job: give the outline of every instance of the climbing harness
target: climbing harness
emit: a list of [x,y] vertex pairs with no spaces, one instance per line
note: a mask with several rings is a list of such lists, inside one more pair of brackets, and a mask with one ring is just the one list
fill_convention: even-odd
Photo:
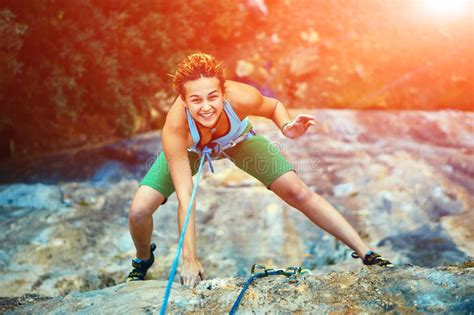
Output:
[[213,152],[217,153],[216,158],[220,157],[221,154],[225,157],[231,160],[233,159],[224,151],[229,148],[233,147],[239,143],[248,139],[255,135],[255,131],[251,130],[246,133],[241,135],[237,138],[234,140],[229,141],[229,143],[222,147],[219,143],[211,142],[210,145],[213,151]]
[[170,292],[176,272],[180,254],[182,245],[184,240],[185,232],[186,232],[188,223],[196,193],[199,182],[200,175],[205,159],[209,162],[212,172],[214,172],[211,161],[210,155],[212,152],[212,150],[206,146],[201,150],[201,158],[199,168],[197,174],[196,179],[191,196],[184,224],[182,230],[175,257],[171,270],[169,277],[167,286],[163,301],[160,312],[161,315],[164,315],[166,312],[167,303],[169,298]]
[[[231,159],[231,157],[224,151],[226,150],[237,145],[237,144],[250,138],[257,134],[252,129],[247,132],[241,135],[235,139],[234,140],[230,140],[226,145],[222,146],[220,143],[216,142],[212,142],[207,145],[212,151],[214,153],[212,157],[215,159],[219,158],[221,154],[222,155],[227,158]],[[202,151],[197,148],[189,148],[188,151],[197,153],[198,155],[202,155]],[[212,164],[210,164],[211,169],[214,173],[213,167],[212,169]]]
[[[311,271],[307,269],[303,269],[300,267],[288,267],[285,269],[275,269],[267,268],[263,265],[254,264],[251,269],[251,275],[248,280],[247,280],[238,297],[234,303],[232,308],[229,313],[231,315],[235,314],[237,310],[241,300],[250,284],[257,278],[267,277],[273,275],[283,275],[289,277],[298,274],[311,274]],[[263,272],[255,273],[256,268],[264,271]]]

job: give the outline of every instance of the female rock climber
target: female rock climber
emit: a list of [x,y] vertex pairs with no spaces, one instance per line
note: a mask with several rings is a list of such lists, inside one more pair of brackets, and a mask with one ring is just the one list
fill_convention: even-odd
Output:
[[[286,137],[296,139],[305,133],[308,128],[316,123],[315,118],[309,115],[297,115],[293,121],[284,105],[277,99],[261,95],[257,89],[249,85],[225,79],[221,65],[212,55],[197,53],[188,56],[180,63],[174,77],[173,85],[179,95],[169,111],[162,132],[162,142],[163,150],[139,184],[129,212],[129,229],[136,248],[136,258],[132,260],[133,268],[126,281],[143,280],[154,259],[155,244],[151,243],[153,224],[152,216],[159,206],[165,203],[170,195],[176,190],[178,201],[178,223],[180,234],[183,226],[193,187],[192,175],[197,172],[201,149],[206,146],[213,149],[213,156],[227,157],[238,167],[256,178],[288,204],[299,210],[315,224],[334,236],[355,251],[352,257],[361,259],[365,265],[391,266],[391,263],[369,248],[354,229],[336,209],[322,197],[309,189],[296,173],[293,167],[268,139],[253,132],[251,123],[245,118],[250,115],[265,117],[272,120]],[[206,277],[203,267],[197,257],[195,235],[195,215],[193,210],[185,236],[182,250],[183,264],[180,278],[183,285],[193,287]],[[260,167],[265,164],[272,167]]]

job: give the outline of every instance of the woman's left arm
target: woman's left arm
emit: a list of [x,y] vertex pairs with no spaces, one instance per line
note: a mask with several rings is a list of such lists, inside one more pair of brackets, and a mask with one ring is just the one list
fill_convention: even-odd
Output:
[[284,105],[278,100],[274,98],[264,96],[254,87],[243,83],[239,83],[234,90],[232,94],[236,96],[236,100],[239,105],[246,114],[264,117],[272,120],[285,136],[293,139],[298,137],[305,133],[309,127],[316,124],[315,116],[303,114],[297,115],[293,121],[288,111]]

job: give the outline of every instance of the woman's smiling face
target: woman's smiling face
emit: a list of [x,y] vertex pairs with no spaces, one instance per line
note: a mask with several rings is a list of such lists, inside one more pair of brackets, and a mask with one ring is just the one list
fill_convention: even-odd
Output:
[[223,110],[223,92],[221,88],[219,79],[215,77],[207,78],[209,77],[201,77],[199,79],[185,82],[183,85],[185,92],[185,102],[188,109],[194,120],[206,128],[214,128]]

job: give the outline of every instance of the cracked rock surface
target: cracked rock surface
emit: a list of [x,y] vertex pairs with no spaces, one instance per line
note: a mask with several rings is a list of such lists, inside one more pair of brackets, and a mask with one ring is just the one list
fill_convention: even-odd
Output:
[[[308,311],[340,310],[336,299],[349,299],[352,293],[371,297],[361,307],[390,310],[394,307],[403,313],[402,300],[411,301],[404,304],[415,308],[424,301],[436,312],[444,307],[472,306],[472,299],[461,303],[457,296],[464,297],[472,290],[472,268],[465,267],[474,255],[473,205],[474,183],[474,114],[451,111],[424,112],[308,110],[303,112],[315,115],[319,124],[298,140],[285,139],[270,121],[251,118],[257,133],[265,135],[279,147],[308,186],[329,201],[356,229],[369,245],[400,266],[411,264],[395,271],[378,271],[369,269],[350,257],[351,249],[312,223],[301,213],[285,204],[269,190],[226,160],[214,161],[215,175],[205,168],[199,189],[196,214],[198,256],[210,278],[207,282],[218,291],[229,285],[223,304],[229,306],[254,262],[274,268],[300,266],[312,270],[313,275],[298,280],[302,288],[308,287],[312,308],[294,309]],[[128,210],[139,180],[161,149],[160,132],[152,132],[119,142],[68,151],[43,157],[18,165],[18,161],[0,164],[2,183],[0,188],[0,289],[1,305],[19,306],[31,300],[48,306],[50,301],[40,302],[43,297],[84,300],[89,292],[105,297],[115,291],[141,295],[144,291],[161,292],[174,257],[178,241],[176,217],[177,200],[174,195],[154,215],[153,241],[157,244],[156,261],[150,270],[144,286],[152,286],[154,290],[131,290],[140,284],[121,285],[130,270],[135,251],[127,226]],[[191,293],[176,285],[173,290],[180,290],[172,307],[184,312],[198,312],[191,304],[204,305],[217,312],[210,300],[184,297]],[[343,286],[344,295],[330,297],[318,284],[321,279]],[[384,294],[392,293],[391,300],[375,300],[373,286],[370,282],[373,277],[381,280],[387,291],[375,286]],[[264,297],[268,292],[258,286],[254,289],[263,294],[258,305],[250,302],[249,310],[268,309]],[[271,278],[260,281],[278,284],[286,279]],[[445,284],[455,278],[453,287]],[[448,265],[464,263],[462,268]],[[339,273],[341,282],[334,282]]]

